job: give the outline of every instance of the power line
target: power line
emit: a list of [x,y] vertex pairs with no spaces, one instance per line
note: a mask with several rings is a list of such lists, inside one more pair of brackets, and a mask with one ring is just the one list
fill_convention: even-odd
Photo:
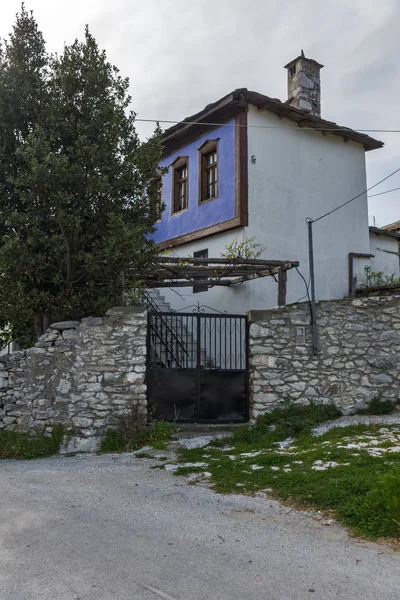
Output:
[[295,269],[299,275],[302,279],[305,285],[306,293],[305,295],[298,299],[295,303],[297,303],[306,298],[307,298],[310,303],[311,301],[309,292],[310,280],[310,275],[309,277],[309,281],[307,282],[305,278],[298,268],[299,267],[295,267]]
[[160,119],[146,119],[136,118],[135,122],[163,123],[170,124],[195,125],[210,127],[208,126],[223,127],[233,127],[237,128],[242,127],[251,128],[268,129],[300,131],[315,131],[328,132],[339,131],[346,132],[346,130],[367,133],[400,133],[400,129],[356,129],[352,130],[345,127],[327,128],[321,127],[297,127],[299,128],[280,126],[256,125],[246,124],[224,123],[189,121],[162,120]]
[[370,198],[378,196],[389,193],[399,190],[400,190],[400,187],[396,187],[398,188],[395,188],[379,193],[368,196],[368,198]]
[[321,220],[326,217],[337,211],[368,192],[376,187],[394,175],[400,171],[400,167],[387,176],[373,185],[342,204],[324,214],[316,219],[307,218],[307,221],[314,223]]

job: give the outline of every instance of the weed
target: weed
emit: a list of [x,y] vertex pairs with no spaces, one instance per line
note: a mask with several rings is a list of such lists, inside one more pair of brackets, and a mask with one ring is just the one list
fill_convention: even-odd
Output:
[[29,433],[21,432],[13,430],[6,431],[0,429],[0,459],[14,458],[19,459],[34,459],[58,454],[63,436],[64,431],[61,425],[54,426],[50,436],[43,431],[38,431],[36,435]]
[[172,423],[164,421],[154,421],[149,427],[147,443],[151,445],[157,449],[164,449],[168,444],[172,437],[175,431],[175,427]]
[[358,410],[356,414],[363,415],[384,415],[393,413],[396,409],[396,405],[393,401],[389,400],[383,400],[378,397],[371,400],[367,407]]
[[160,449],[164,449],[171,438],[175,430],[173,424],[161,421],[156,421],[148,423],[146,414],[142,410],[138,402],[132,401],[127,412],[116,419],[116,427],[107,431],[100,445],[100,453],[115,453],[127,451],[133,451],[141,448],[146,445],[151,445],[155,448]]
[[126,443],[119,431],[112,429],[108,429],[105,434],[101,442],[99,453],[118,453],[123,452],[126,446]]
[[370,266],[366,266],[364,269],[366,277],[366,288],[372,288],[378,286],[387,286],[398,287],[400,283],[400,278],[397,278],[393,273],[389,276],[382,271],[373,272]]

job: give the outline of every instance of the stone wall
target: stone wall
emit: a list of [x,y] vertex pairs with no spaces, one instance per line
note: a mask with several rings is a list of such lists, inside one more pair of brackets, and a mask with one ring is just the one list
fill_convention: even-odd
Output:
[[349,414],[366,405],[375,397],[400,402],[400,296],[388,296],[326,302],[317,303],[317,315],[319,342],[319,354],[314,356],[312,350],[312,333],[310,325],[310,313],[308,304],[298,304],[268,311],[254,311],[250,313],[250,382],[252,415],[256,416],[275,407],[287,397],[301,402],[314,401],[335,403],[343,412]]
[[104,318],[86,318],[79,321],[71,321],[53,324],[32,348],[0,357],[0,428],[27,430],[50,428],[60,422],[72,435],[64,449],[68,451],[97,449],[101,434],[114,422],[117,414],[126,410],[132,400],[138,401],[146,411],[146,391],[144,380],[146,365],[146,312],[144,308],[123,307],[110,309]]

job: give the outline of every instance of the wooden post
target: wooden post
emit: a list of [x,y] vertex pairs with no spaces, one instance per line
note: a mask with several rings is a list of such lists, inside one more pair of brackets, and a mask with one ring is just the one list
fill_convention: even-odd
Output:
[[287,271],[285,270],[280,269],[279,271],[278,278],[278,306],[284,306],[286,303],[286,299],[287,277]]

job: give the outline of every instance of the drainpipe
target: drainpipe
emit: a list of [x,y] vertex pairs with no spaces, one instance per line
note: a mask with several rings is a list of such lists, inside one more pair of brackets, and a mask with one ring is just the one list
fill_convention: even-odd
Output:
[[354,274],[354,258],[371,258],[375,256],[371,254],[355,253],[349,253],[348,257],[349,261],[349,297],[355,297],[356,289]]

